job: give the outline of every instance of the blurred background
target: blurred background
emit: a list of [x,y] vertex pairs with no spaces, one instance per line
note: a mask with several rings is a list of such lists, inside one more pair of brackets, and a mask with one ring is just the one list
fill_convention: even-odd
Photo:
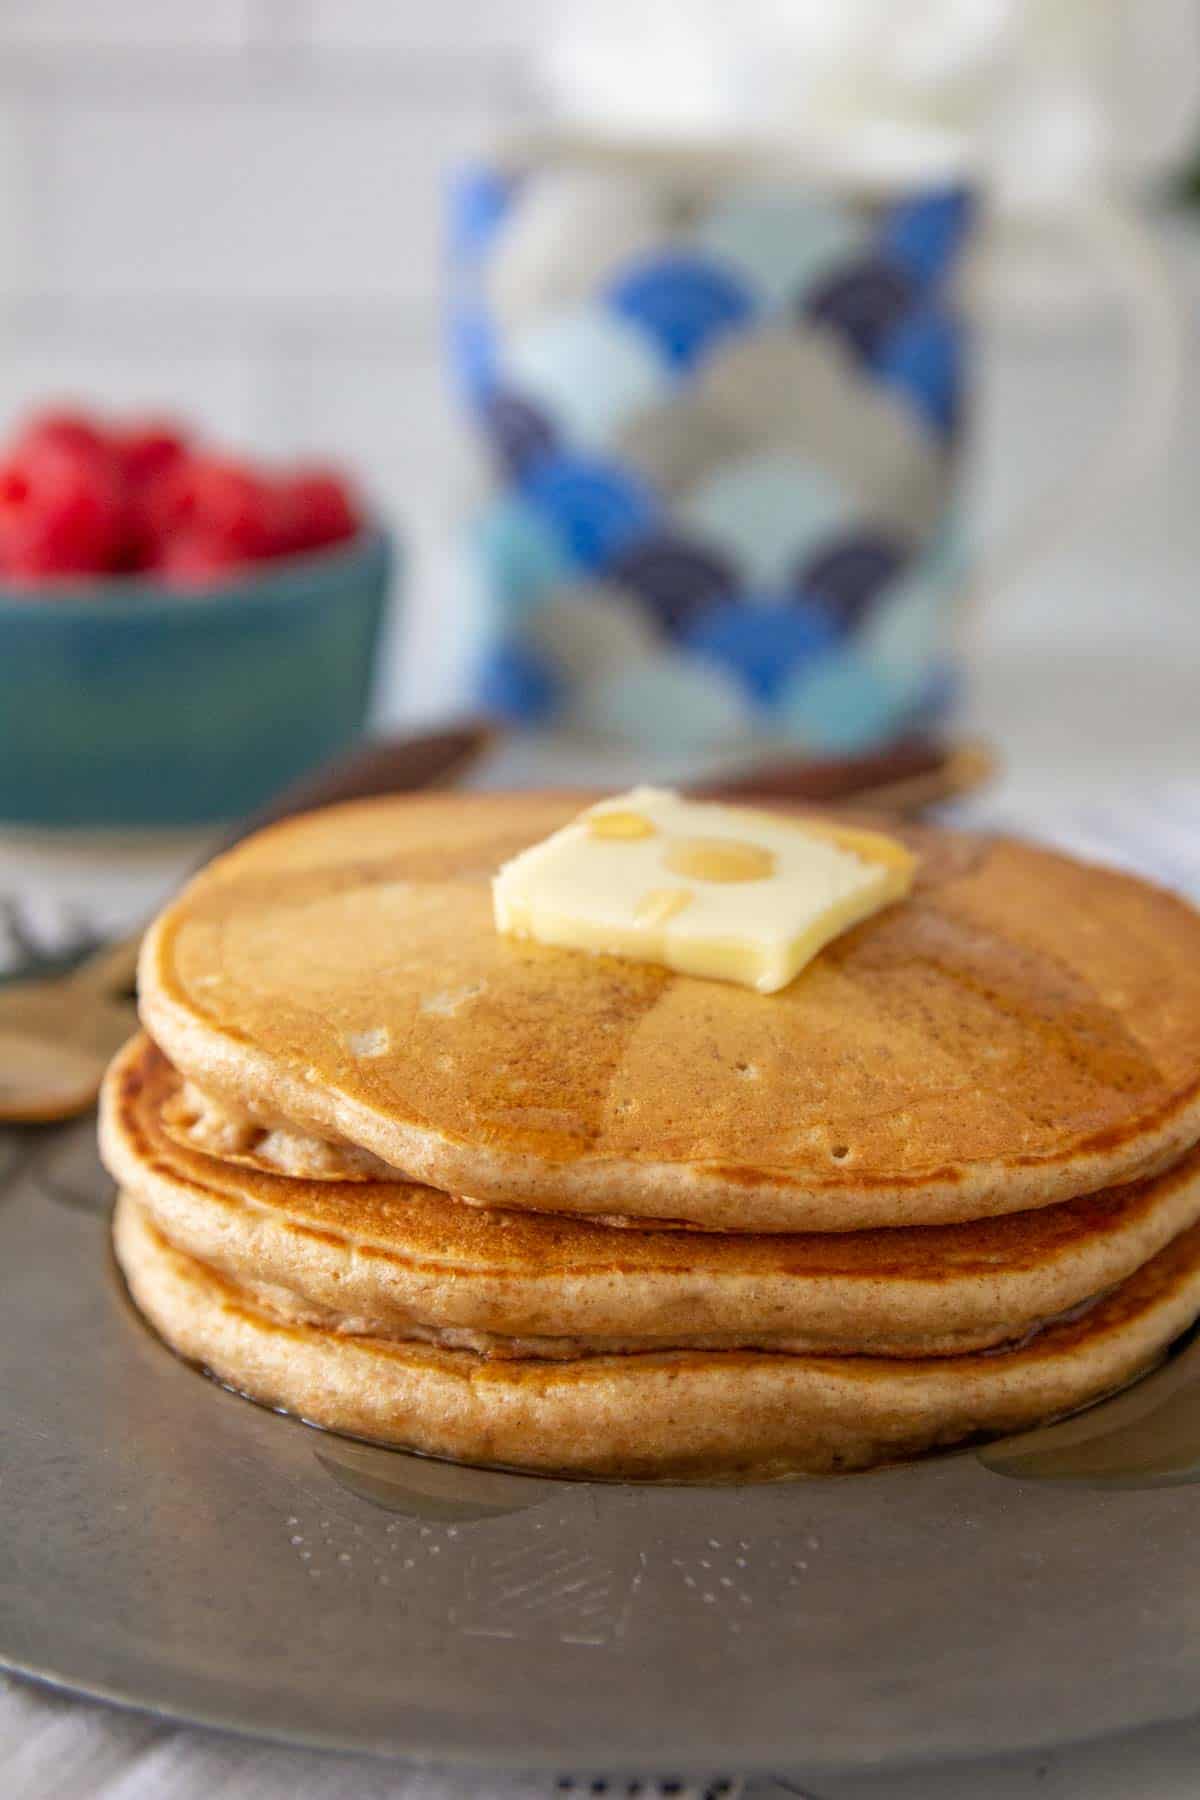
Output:
[[[501,0],[44,0],[0,6],[0,428],[52,402],[181,420],[235,456],[336,466],[396,541],[393,607],[380,639],[368,706],[374,727],[408,726],[477,705],[488,601],[463,551],[496,483],[525,480],[506,438],[498,476],[486,417],[463,402],[462,355],[445,350],[463,283],[453,259],[455,171],[473,170],[476,225],[488,195],[555,163],[555,131],[668,156],[676,186],[716,152],[753,145],[754,180],[785,184],[815,166],[818,193],[848,179],[904,201],[969,189],[978,211],[953,291],[976,330],[950,346],[972,402],[939,446],[954,486],[954,684],[938,686],[937,729],[989,740],[1004,759],[1001,810],[1085,806],[1200,776],[1197,703],[1200,417],[1195,308],[1200,297],[1200,0],[761,0],[592,5]],[[496,768],[522,779],[596,768],[595,747],[545,750],[544,663],[511,671],[482,698],[524,729],[515,759]],[[57,758],[46,782],[71,780],[62,745],[83,756],[104,725],[72,730],[72,684],[113,655],[86,617],[38,714],[39,747]],[[682,730],[599,760],[614,778],[711,756],[722,741]],[[875,353],[879,309],[899,304],[875,276],[846,300],[850,348]],[[915,364],[873,363],[924,403],[946,368],[920,343]],[[10,576],[20,615],[0,657],[47,663],[30,638],[29,607],[63,600],[30,594]],[[529,251],[553,293],[562,243],[552,230]],[[642,715],[691,708],[692,696],[648,684]],[[1068,469],[1097,457],[1086,494],[1060,487]],[[755,712],[735,748],[779,734]],[[579,377],[557,369],[541,398]],[[1023,511],[1029,529],[1015,550],[1010,528]],[[3,868],[35,865],[9,846]]]

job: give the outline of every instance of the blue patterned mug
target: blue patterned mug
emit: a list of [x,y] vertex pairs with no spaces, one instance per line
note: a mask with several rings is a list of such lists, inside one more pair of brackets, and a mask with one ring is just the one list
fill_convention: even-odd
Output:
[[969,184],[951,179],[868,199],[826,179],[805,180],[740,159],[562,142],[521,150],[463,172],[452,193],[450,343],[455,378],[494,471],[466,532],[478,609],[474,670],[478,700],[515,724],[557,727],[664,751],[717,750],[763,734],[821,753],[851,752],[942,721],[961,690],[966,562],[960,545],[959,477],[973,363],[959,280],[979,211]]

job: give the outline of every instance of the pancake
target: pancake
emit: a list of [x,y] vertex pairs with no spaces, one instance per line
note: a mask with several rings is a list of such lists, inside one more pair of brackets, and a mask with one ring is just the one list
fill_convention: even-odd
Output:
[[367,1151],[326,1141],[285,1127],[268,1128],[203,1093],[192,1083],[180,1082],[164,1100],[158,1119],[164,1133],[185,1148],[197,1150],[229,1162],[271,1174],[293,1175],[311,1180],[348,1181],[396,1178],[398,1172]]
[[460,1460],[557,1474],[634,1479],[729,1479],[856,1469],[978,1437],[1014,1432],[1114,1391],[1150,1367],[1200,1311],[1200,1226],[1192,1227],[1083,1316],[1049,1328],[1020,1349],[929,1360],[691,1351],[593,1357],[572,1362],[488,1360],[466,1351],[345,1336],[281,1317],[211,1268],[169,1245],[138,1202],[123,1194],[115,1218],[115,1249],[134,1301],[168,1345],[253,1398],[341,1432]]
[[623,1350],[750,1347],[801,1352],[944,1355],[1011,1341],[1119,1283],[1200,1217],[1200,1151],[1157,1179],[1027,1213],[975,1224],[844,1234],[709,1234],[673,1231],[615,1231],[591,1222],[466,1205],[434,1190],[393,1180],[341,1186],[264,1174],[185,1148],[166,1133],[162,1120],[180,1094],[181,1079],[149,1041],[140,1037],[115,1059],[102,1094],[101,1139],[106,1164],[120,1186],[137,1197],[169,1242],[264,1298],[277,1313],[349,1334],[431,1341],[492,1356],[566,1358]]
[[1182,900],[1136,879],[1019,842],[904,830],[923,860],[913,895],[831,943],[788,989],[770,997],[625,961],[503,939],[492,926],[489,880],[499,864],[566,821],[579,798],[548,795],[427,796],[359,803],[284,823],[253,838],[200,874],[147,934],[140,970],[142,1017],[173,1063],[231,1116],[365,1151],[415,1180],[508,1207],[682,1221],[709,1229],[822,1232],[964,1221],[1033,1208],[1154,1174],[1200,1138],[1200,916]]

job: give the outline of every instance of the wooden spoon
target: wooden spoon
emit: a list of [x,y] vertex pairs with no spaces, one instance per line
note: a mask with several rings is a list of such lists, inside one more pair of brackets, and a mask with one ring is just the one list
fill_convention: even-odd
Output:
[[66,1118],[86,1109],[94,1099],[107,1063],[136,1027],[134,988],[139,937],[132,937],[98,952],[69,974],[19,982],[0,992],[0,1120],[8,1122],[47,1122]]

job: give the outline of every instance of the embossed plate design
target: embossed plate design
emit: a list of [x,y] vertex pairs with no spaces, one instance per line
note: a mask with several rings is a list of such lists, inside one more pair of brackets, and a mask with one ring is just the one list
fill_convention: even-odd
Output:
[[568,1483],[462,1470],[343,1441],[245,1403],[178,1362],[143,1328],[125,1301],[105,1245],[109,1193],[84,1122],[52,1134],[0,1138],[0,1663],[71,1688],[193,1721],[303,1743],[491,1765],[683,1772],[717,1767],[813,1773],[1030,1748],[1196,1713],[1200,1696],[1200,1591],[1196,1496],[1186,1487],[1131,1489],[1002,1478],[968,1452],[874,1475],[744,1488],[647,1488]]

